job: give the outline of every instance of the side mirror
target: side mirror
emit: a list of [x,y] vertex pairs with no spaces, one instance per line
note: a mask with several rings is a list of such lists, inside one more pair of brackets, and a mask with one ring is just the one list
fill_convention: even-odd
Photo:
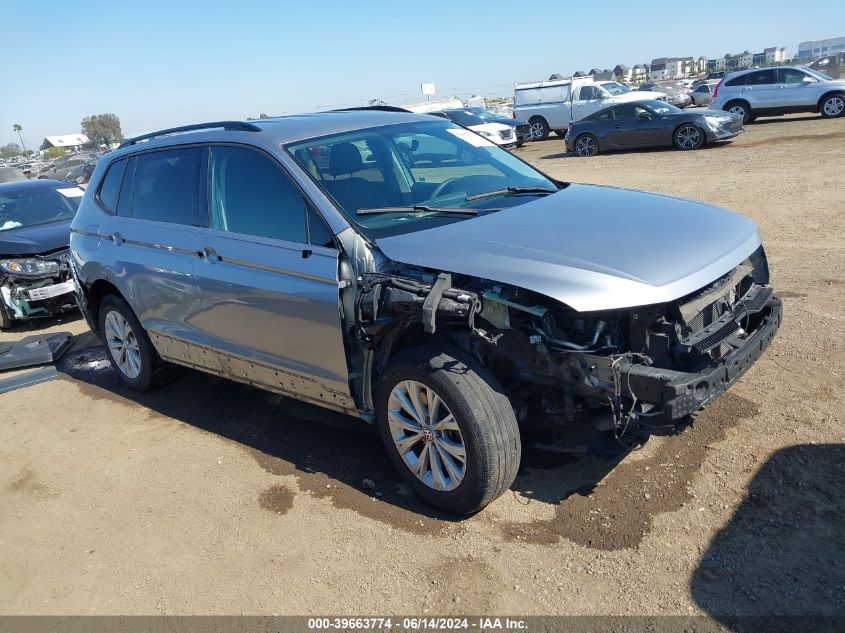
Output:
[[411,151],[417,151],[417,150],[419,146],[419,141],[416,139],[414,139],[411,144]]
[[816,81],[815,79],[809,76],[804,76],[803,80],[802,78],[802,83],[807,84],[815,83]]
[[637,116],[639,120],[651,120],[652,118],[650,114],[646,113],[641,113]]

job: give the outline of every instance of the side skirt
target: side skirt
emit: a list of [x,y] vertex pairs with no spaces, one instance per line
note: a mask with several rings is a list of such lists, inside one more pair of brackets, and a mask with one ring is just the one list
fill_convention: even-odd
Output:
[[192,368],[289,397],[321,406],[350,415],[361,417],[355,402],[350,396],[333,391],[317,381],[291,372],[225,353],[157,332],[149,331],[149,336],[160,356],[167,361]]

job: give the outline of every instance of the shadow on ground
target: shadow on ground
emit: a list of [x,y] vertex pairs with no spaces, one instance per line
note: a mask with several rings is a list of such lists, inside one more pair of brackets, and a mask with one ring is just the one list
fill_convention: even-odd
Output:
[[691,593],[702,609],[734,631],[845,631],[845,461],[845,445],[798,445],[778,451],[762,466],[749,485],[745,499],[730,521],[715,537],[703,557],[691,580]]
[[[298,480],[297,490],[398,528],[428,535],[464,529],[458,518],[437,511],[414,496],[392,466],[377,434],[363,421],[206,374],[187,370],[177,382],[143,395],[127,390],[112,371],[103,348],[91,332],[77,337],[75,346],[57,366],[89,398],[114,400],[124,406],[138,403],[153,417],[163,416],[238,442],[264,470],[276,475],[292,475]],[[495,518],[497,513],[482,513],[472,520],[487,524],[507,540],[553,545],[563,537],[590,548],[614,550],[636,546],[651,528],[655,515],[679,509],[689,500],[688,479],[702,466],[712,443],[722,438],[726,429],[740,420],[757,414],[754,404],[727,393],[680,436],[662,438],[649,456],[627,461],[627,451],[607,435],[587,430],[578,435],[550,427],[547,420],[530,418],[522,428],[523,456],[520,471],[510,493],[521,505],[539,504],[554,507],[553,517],[527,509],[517,520]],[[292,505],[293,491],[280,482],[256,493],[256,501],[263,509],[283,515]]]
[[[540,156],[540,160],[554,160],[564,158],[570,158],[582,160],[592,160],[603,156],[618,155],[632,155],[671,152],[679,152],[674,146],[662,146],[660,147],[636,147],[628,149],[615,149],[602,152],[596,156],[587,158],[578,156],[573,152],[564,151],[557,153]],[[709,143],[694,151],[704,151],[715,150],[729,146],[732,140]]]
[[[151,415],[174,419],[240,443],[265,470],[277,475],[296,475],[301,490],[397,527],[427,533],[458,526],[456,517],[437,511],[414,496],[395,471],[374,429],[360,420],[200,372],[186,370],[176,382],[149,393],[136,393],[125,388],[112,371],[103,348],[92,332],[77,336],[72,349],[56,364],[60,372],[75,383],[88,398],[111,399],[124,405],[133,402],[148,409]],[[625,450],[612,441],[589,432],[563,446],[558,435],[540,424],[524,431],[523,465],[515,489],[522,497],[556,505],[572,495],[586,494],[625,457]],[[278,488],[262,492],[263,506],[288,507],[285,491]]]

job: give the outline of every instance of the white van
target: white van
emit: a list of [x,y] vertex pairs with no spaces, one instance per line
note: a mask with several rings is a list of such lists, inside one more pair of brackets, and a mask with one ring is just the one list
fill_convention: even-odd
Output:
[[588,77],[516,84],[514,92],[514,111],[516,118],[528,121],[531,126],[533,138],[537,140],[545,140],[552,130],[560,136],[564,136],[568,125],[606,107],[619,103],[644,100],[666,100],[666,95],[658,92],[636,91],[614,95]]

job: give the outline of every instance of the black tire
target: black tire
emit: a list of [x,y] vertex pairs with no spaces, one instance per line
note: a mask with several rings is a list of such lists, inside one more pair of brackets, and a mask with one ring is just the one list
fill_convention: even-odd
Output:
[[741,115],[743,124],[745,125],[751,122],[753,119],[751,108],[747,102],[740,100],[734,100],[725,104],[723,110],[726,111]]
[[837,118],[845,115],[845,94],[841,93],[834,93],[836,94],[826,95],[819,103],[819,112],[823,118]]
[[566,136],[567,131],[565,130],[555,130],[554,132],[558,137],[563,138]]
[[[162,360],[153,346],[148,336],[132,310],[123,299],[115,295],[108,295],[102,300],[98,317],[100,336],[106,348],[106,354],[115,372],[121,381],[132,390],[142,392],[152,390],[165,384],[171,377],[171,365]],[[140,359],[140,369],[137,376],[130,376],[120,367],[109,344],[109,337],[106,326],[106,317],[111,312],[116,312],[127,322],[136,341]]]
[[529,119],[529,123],[531,127],[532,135],[533,140],[545,140],[548,138],[550,131],[548,124],[544,118],[539,116],[534,116]]
[[706,138],[704,131],[699,127],[690,123],[684,123],[679,126],[673,134],[673,143],[678,150],[685,151],[699,149],[705,144]]
[[586,134],[581,134],[576,137],[573,145],[575,155],[582,157],[592,157],[598,155],[599,151],[599,146],[598,139],[592,134],[584,133]]
[[12,319],[4,303],[2,298],[0,298],[0,330],[6,330],[11,328],[12,324]]
[[[509,488],[516,476],[521,457],[519,430],[511,403],[494,376],[474,358],[458,349],[437,352],[430,349],[414,348],[399,353],[389,362],[376,387],[376,417],[378,429],[391,460],[403,478],[419,496],[432,505],[458,515],[466,515],[479,511]],[[411,381],[433,391],[454,419],[460,432],[458,437],[465,450],[464,474],[457,486],[450,490],[436,490],[413,473],[396,446],[388,419],[388,406],[393,391],[405,381]],[[428,441],[421,439],[419,458],[429,443],[438,441],[430,432]]]

